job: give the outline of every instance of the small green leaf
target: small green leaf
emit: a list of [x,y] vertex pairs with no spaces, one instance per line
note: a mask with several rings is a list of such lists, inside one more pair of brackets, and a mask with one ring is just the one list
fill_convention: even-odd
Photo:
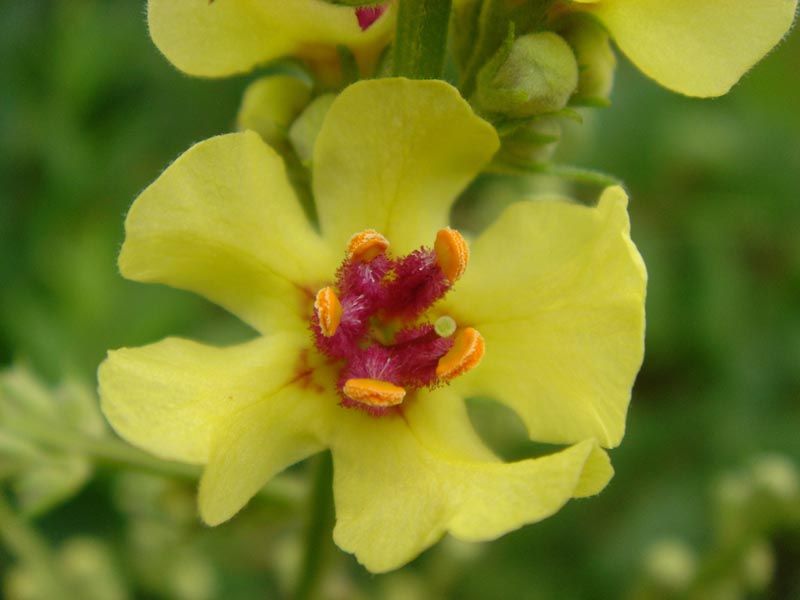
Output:
[[526,175],[537,174],[553,176],[567,180],[585,184],[598,186],[603,188],[615,185],[623,185],[622,181],[614,176],[600,171],[567,165],[561,165],[549,163],[529,163],[504,161],[502,162],[493,162],[487,170],[491,172],[512,175]]

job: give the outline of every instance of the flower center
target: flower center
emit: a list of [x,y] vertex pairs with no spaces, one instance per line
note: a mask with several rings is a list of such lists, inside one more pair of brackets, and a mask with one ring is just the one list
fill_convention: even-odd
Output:
[[433,249],[422,247],[407,255],[394,258],[389,255],[389,241],[377,231],[368,230],[355,234],[348,243],[345,259],[337,271],[335,284],[318,290],[315,300],[311,326],[316,346],[320,352],[341,364],[337,386],[342,406],[361,409],[377,416],[390,412],[402,403],[409,392],[422,387],[432,388],[445,383],[477,366],[485,351],[484,340],[478,331],[470,327],[459,328],[453,317],[441,316],[432,324],[426,312],[448,292],[465,271],[469,257],[469,250],[465,240],[457,230],[446,228],[438,232]]

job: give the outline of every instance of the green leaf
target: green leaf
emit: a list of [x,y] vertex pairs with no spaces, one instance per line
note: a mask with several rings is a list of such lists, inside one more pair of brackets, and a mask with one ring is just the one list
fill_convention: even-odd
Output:
[[538,174],[552,176],[571,181],[605,188],[614,185],[624,185],[620,179],[612,175],[596,170],[573,166],[548,163],[529,163],[504,161],[492,163],[488,168],[488,172],[512,175],[525,175]]

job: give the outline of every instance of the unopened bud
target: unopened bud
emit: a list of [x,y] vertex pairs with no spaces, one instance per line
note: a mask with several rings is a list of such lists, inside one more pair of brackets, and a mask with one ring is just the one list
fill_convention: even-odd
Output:
[[285,75],[261,77],[248,86],[244,94],[237,118],[237,126],[239,130],[250,129],[256,131],[269,144],[277,148],[286,143],[290,126],[310,100],[311,91],[309,85],[296,77]]
[[797,471],[794,465],[787,457],[776,454],[757,456],[751,467],[752,479],[758,486],[774,496],[784,500],[788,500],[798,495],[800,491],[800,482]]
[[335,94],[325,94],[314,99],[293,123],[289,131],[289,138],[295,151],[302,162],[306,163],[310,162],[313,154],[313,148],[325,117],[336,96]]
[[71,589],[75,591],[76,597],[88,600],[124,600],[127,595],[121,576],[114,563],[113,551],[109,546],[100,540],[86,537],[75,537],[70,539],[61,547],[58,557],[57,566]]
[[575,96],[577,100],[587,104],[602,105],[608,105],[613,85],[617,61],[611,46],[608,34],[600,25],[589,17],[579,14],[574,14],[568,21],[564,29],[559,32],[571,46],[577,60],[579,76],[578,84]]
[[645,556],[645,568],[649,575],[659,584],[667,588],[678,591],[683,590],[688,586],[696,571],[696,558],[691,549],[681,540],[669,538],[657,542],[647,549]]
[[168,572],[168,584],[171,597],[186,599],[211,599],[217,597],[219,592],[217,579],[212,565],[207,557],[195,551],[189,550],[177,555]]
[[484,66],[478,75],[475,101],[480,109],[490,113],[499,113],[510,117],[519,118],[555,112],[564,108],[578,85],[578,67],[572,50],[563,38],[552,32],[540,32],[525,35],[502,47]]
[[755,592],[762,592],[770,585],[775,573],[775,555],[772,548],[766,540],[756,540],[745,553],[742,559],[741,570],[746,586],[751,590]]

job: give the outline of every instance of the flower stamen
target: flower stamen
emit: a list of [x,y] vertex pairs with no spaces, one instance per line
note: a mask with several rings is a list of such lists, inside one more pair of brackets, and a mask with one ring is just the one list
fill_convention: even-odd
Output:
[[369,262],[386,251],[389,246],[389,241],[380,233],[372,229],[368,229],[361,232],[354,234],[350,239],[347,246],[347,258],[351,260],[355,260],[363,262]]
[[394,413],[411,392],[421,388],[432,389],[476,367],[484,353],[484,340],[473,328],[459,329],[455,318],[430,312],[434,305],[447,294],[467,266],[469,251],[463,236],[455,229],[445,228],[438,232],[434,248],[422,246],[403,256],[390,256],[388,239],[376,230],[368,229],[352,235],[347,245],[345,258],[336,273],[335,283],[318,291],[310,326],[317,349],[340,368],[336,386],[343,407],[360,409],[375,417]]
[[461,277],[466,269],[469,258],[469,249],[464,237],[456,230],[448,227],[440,230],[437,234],[434,247],[437,263],[451,284]]
[[447,353],[439,359],[436,369],[436,376],[444,381],[449,381],[469,371],[478,365],[482,359],[485,352],[485,341],[479,332],[471,326],[457,331],[453,345]]
[[340,302],[333,287],[328,286],[319,290],[315,299],[314,306],[319,322],[320,330],[325,337],[332,337],[336,332],[340,323],[342,315],[342,307]]
[[380,380],[364,378],[358,378],[356,379],[348,379],[343,387],[343,391],[346,396],[352,400],[373,407],[389,407],[401,404],[404,398],[406,393],[405,389],[388,382]]

